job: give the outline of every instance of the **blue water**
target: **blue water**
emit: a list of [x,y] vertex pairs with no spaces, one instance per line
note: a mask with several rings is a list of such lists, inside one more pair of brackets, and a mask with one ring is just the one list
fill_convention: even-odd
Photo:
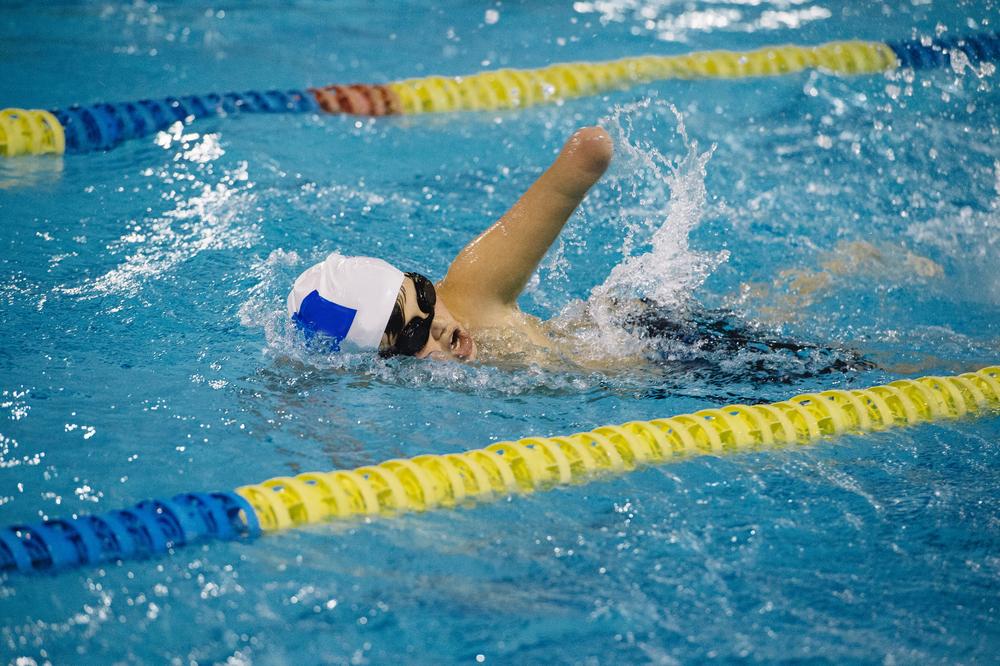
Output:
[[[965,371],[1000,361],[1000,124],[996,70],[956,69],[849,79],[813,72],[767,80],[662,83],[526,111],[381,119],[304,116],[243,117],[202,121],[100,154],[0,161],[0,525],[107,510],[188,490],[225,489],[283,474],[374,463],[391,457],[463,450],[533,433],[561,434],[737,401],[772,401],[817,388],[871,385],[900,377]],[[440,663],[799,661],[911,663],[994,661],[1000,644],[1000,418],[992,416],[727,458],[707,457],[476,508],[304,529],[247,543],[217,543],[180,550],[166,557],[46,576],[0,578],[0,658],[41,663]],[[699,1],[684,3],[634,2],[406,4],[252,2],[193,8],[190,3],[6,2],[0,10],[0,106],[51,107],[165,95],[368,81],[575,60],[849,38],[892,39],[996,29],[996,2]],[[594,302],[610,270],[646,253],[662,302],[680,308],[723,308],[775,334],[861,352],[878,367],[772,383],[753,355],[718,356],[694,347],[674,351],[702,361],[698,368],[668,363],[605,370],[468,366],[325,356],[305,350],[282,316],[287,287],[302,269],[334,250],[375,255],[439,278],[458,249],[515,201],[576,127],[601,122],[616,136],[616,163],[569,225],[520,303],[534,315],[567,319]],[[622,333],[597,321],[581,343],[612,350]],[[780,371],[792,361],[764,358]]]

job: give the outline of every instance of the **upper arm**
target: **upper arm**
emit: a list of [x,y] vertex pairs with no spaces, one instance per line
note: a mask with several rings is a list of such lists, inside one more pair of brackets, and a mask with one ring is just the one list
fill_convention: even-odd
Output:
[[587,191],[603,174],[611,160],[612,148],[610,137],[599,126],[579,130],[568,140],[556,160],[500,219],[464,248],[454,260],[439,288],[448,303],[463,309],[462,302],[478,308],[497,306],[513,307],[527,282],[570,216],[585,196]]

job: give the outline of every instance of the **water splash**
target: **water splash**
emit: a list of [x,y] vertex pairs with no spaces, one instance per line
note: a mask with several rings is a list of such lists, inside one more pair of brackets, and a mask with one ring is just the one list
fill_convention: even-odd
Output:
[[[682,115],[672,104],[647,100],[619,107],[602,122],[615,142],[615,159],[609,175],[609,185],[617,194],[619,223],[625,231],[621,260],[602,283],[593,289],[585,302],[571,302],[558,317],[557,326],[564,332],[575,329],[574,336],[583,338],[589,348],[602,350],[603,354],[628,355],[641,350],[643,344],[639,337],[623,329],[623,322],[650,306],[675,310],[685,309],[694,293],[714,270],[729,257],[726,251],[705,252],[692,249],[689,240],[690,234],[700,223],[706,207],[705,169],[715,147],[702,152],[697,142],[688,136]],[[682,143],[685,152],[675,161],[667,157],[657,144],[657,125],[670,113],[676,121],[675,133]]]
[[174,207],[157,216],[128,222],[125,234],[107,245],[110,252],[125,256],[119,264],[98,277],[87,279],[78,284],[56,287],[57,292],[84,298],[94,298],[106,295],[136,296],[148,281],[160,279],[174,271],[179,266],[204,252],[250,248],[260,239],[260,224],[250,220],[257,197],[248,174],[248,162],[242,161],[224,170],[221,177],[214,177],[212,163],[224,154],[218,143],[218,135],[187,133],[179,122],[156,137],[159,146],[175,154],[169,165],[159,169],[148,168],[142,172],[144,176],[158,180],[165,201]]
[[[681,114],[674,106],[646,101],[617,109],[605,122],[614,139],[618,161],[611,175],[611,184],[632,200],[622,207],[621,218],[628,232],[623,250],[624,259],[613,269],[604,283],[592,291],[590,299],[640,297],[648,299],[660,306],[681,306],[715,269],[728,258],[728,251],[704,252],[691,249],[689,235],[701,221],[706,205],[705,168],[715,148],[700,153],[697,141],[689,138]],[[667,107],[677,120],[676,134],[681,138],[686,152],[675,162],[665,156],[650,139],[634,137],[633,118],[636,111]],[[632,253],[647,243],[650,249],[642,253]],[[644,232],[651,232],[651,237],[644,242]]]
[[281,343],[289,339],[289,328],[278,284],[285,282],[284,269],[299,266],[303,263],[297,253],[279,248],[270,253],[265,259],[255,262],[250,269],[250,274],[258,281],[249,288],[246,300],[241,304],[238,313],[241,324],[246,327],[262,327],[269,346],[274,347],[278,345],[285,347]]

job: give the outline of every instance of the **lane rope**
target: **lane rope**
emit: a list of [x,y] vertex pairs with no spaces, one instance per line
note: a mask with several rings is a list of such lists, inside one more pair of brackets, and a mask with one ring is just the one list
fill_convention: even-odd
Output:
[[459,453],[421,455],[408,459],[395,459],[354,469],[283,476],[223,493],[185,493],[166,500],[147,500],[123,511],[0,528],[0,571],[48,571],[157,555],[186,544],[213,539],[246,539],[268,532],[358,516],[384,516],[469,505],[629,472],[638,468],[706,455],[718,456],[804,444],[848,433],[862,433],[1000,411],[1000,365],[956,376],[934,376],[900,380],[867,389],[811,391],[778,403],[754,405],[737,404],[664,418],[601,426],[591,431],[552,437],[532,436]]
[[785,75],[815,68],[842,75],[872,74],[900,68],[921,69],[949,66],[959,52],[973,65],[1000,60],[1000,34],[982,33],[973,35],[893,42],[839,41],[813,46],[782,45],[741,52],[719,50],[678,55],[630,57],[608,62],[562,63],[536,69],[505,69],[456,77],[430,76],[380,84],[333,85],[299,90],[277,90],[183,96],[110,104],[75,105],[63,110],[46,111],[10,108],[0,111],[0,155],[57,154],[106,150],[126,140],[154,134],[179,121],[188,122],[200,118],[248,113],[330,113],[372,116],[442,112],[516,109],[627,88],[638,84],[675,79],[738,78]]

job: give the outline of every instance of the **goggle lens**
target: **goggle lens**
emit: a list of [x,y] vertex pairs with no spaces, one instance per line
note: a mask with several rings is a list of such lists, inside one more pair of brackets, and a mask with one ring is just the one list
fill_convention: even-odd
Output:
[[416,316],[404,324],[404,315],[398,302],[394,307],[385,331],[390,338],[395,337],[392,346],[379,352],[384,356],[401,355],[415,355],[426,345],[430,336],[436,302],[436,292],[432,282],[424,276],[416,273],[406,273],[405,275],[412,280],[415,288],[417,305],[426,316]]

